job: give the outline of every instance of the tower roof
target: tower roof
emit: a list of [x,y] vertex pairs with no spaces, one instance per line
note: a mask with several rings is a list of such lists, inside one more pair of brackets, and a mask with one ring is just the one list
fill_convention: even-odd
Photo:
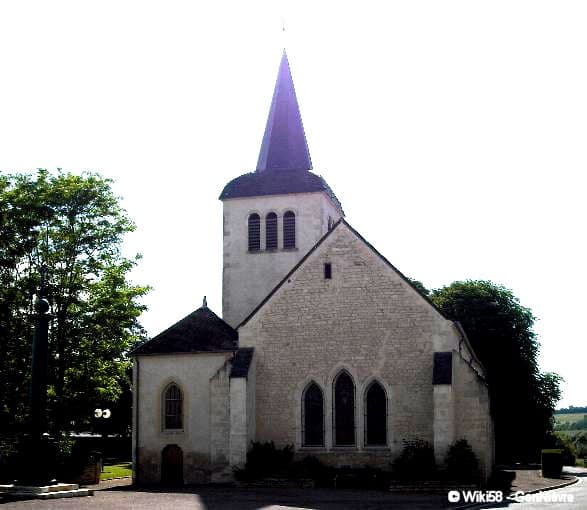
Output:
[[269,114],[257,165],[256,171],[244,174],[230,181],[224,188],[220,196],[220,200],[236,198],[315,192],[325,192],[343,214],[341,204],[330,187],[322,177],[311,172],[312,166],[287,56],[284,50],[281,60]]
[[284,49],[280,64],[276,83],[259,156],[256,171],[261,172],[275,170],[295,170],[306,171],[312,169],[311,159],[304,131],[287,55]]

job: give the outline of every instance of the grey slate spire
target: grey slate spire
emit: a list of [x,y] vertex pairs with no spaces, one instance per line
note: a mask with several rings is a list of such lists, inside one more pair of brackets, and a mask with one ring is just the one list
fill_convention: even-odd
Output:
[[261,172],[275,170],[297,170],[306,171],[312,169],[311,160],[294,87],[287,56],[284,49],[281,61],[272,101],[259,156],[256,171]]

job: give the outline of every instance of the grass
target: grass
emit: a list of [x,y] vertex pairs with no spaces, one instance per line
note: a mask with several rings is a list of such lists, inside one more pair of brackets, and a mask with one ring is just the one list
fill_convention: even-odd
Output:
[[587,413],[583,413],[561,414],[556,414],[555,412],[554,416],[556,423],[570,423],[577,422],[583,419],[583,418]]
[[114,478],[125,477],[132,476],[132,464],[128,462],[126,463],[110,464],[106,464],[103,466],[103,470],[100,476],[100,480],[106,480]]
[[572,439],[578,434],[582,432],[585,432],[585,429],[573,429],[569,430],[555,430],[556,434],[559,434],[564,435]]

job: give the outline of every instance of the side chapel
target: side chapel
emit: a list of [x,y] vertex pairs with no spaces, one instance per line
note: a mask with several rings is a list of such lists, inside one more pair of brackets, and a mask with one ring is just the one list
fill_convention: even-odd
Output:
[[252,441],[272,441],[279,447],[294,445],[296,457],[311,455],[330,465],[389,467],[402,450],[404,439],[420,438],[432,444],[437,462],[441,464],[451,443],[466,438],[480,460],[485,478],[493,465],[493,432],[485,372],[460,325],[447,318],[347,221],[340,201],[323,178],[313,172],[287,56],[284,50],[256,169],[229,182],[219,196],[223,204],[223,284],[222,319],[205,305],[138,347],[134,355],[133,444],[134,480],[138,483],[209,483],[230,481],[233,467],[243,466]]

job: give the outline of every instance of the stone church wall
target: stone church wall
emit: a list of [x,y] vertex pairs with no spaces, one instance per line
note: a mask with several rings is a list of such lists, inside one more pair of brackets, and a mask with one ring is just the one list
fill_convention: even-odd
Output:
[[[272,440],[278,445],[294,444],[299,455],[314,454],[333,465],[374,464],[385,468],[402,451],[404,439],[419,438],[434,444],[434,392],[432,382],[433,352],[456,349],[460,338],[453,324],[442,317],[439,313],[345,225],[341,224],[304,263],[251,320],[239,329],[240,346],[255,346],[257,362],[256,408],[256,440]],[[355,384],[356,447],[337,447],[333,445],[332,418],[333,380],[342,368],[351,375]],[[383,448],[366,447],[364,443],[364,393],[372,379],[379,381],[388,393],[388,446]],[[301,429],[301,405],[304,388],[311,381],[315,381],[323,391],[325,402],[325,448],[307,448],[302,446]],[[332,263],[332,279],[324,279],[325,262]]]
[[464,358],[455,353],[453,357],[454,367],[453,371],[454,377],[453,386],[456,397],[455,415],[456,419],[456,428],[455,439],[466,439],[472,447],[481,462],[483,473],[486,477],[490,475],[490,469],[493,464],[494,456],[493,431],[493,424],[489,409],[489,398],[486,386],[470,368]]
[[[228,442],[223,449],[221,437],[225,426],[226,412],[219,403],[224,393],[228,396],[225,364],[231,353],[208,354],[190,354],[138,356],[134,375],[139,374],[139,390],[134,392],[134,407],[136,411],[138,397],[138,425],[135,420],[133,443],[134,457],[136,467],[135,474],[138,483],[159,483],[161,478],[161,468],[162,450],[168,445],[176,445],[182,448],[184,483],[200,483],[209,481],[212,470],[218,465],[223,455],[227,455]],[[163,391],[172,382],[178,384],[183,393],[183,404],[184,426],[182,430],[164,430],[163,411]],[[228,405],[228,397],[223,401]]]

